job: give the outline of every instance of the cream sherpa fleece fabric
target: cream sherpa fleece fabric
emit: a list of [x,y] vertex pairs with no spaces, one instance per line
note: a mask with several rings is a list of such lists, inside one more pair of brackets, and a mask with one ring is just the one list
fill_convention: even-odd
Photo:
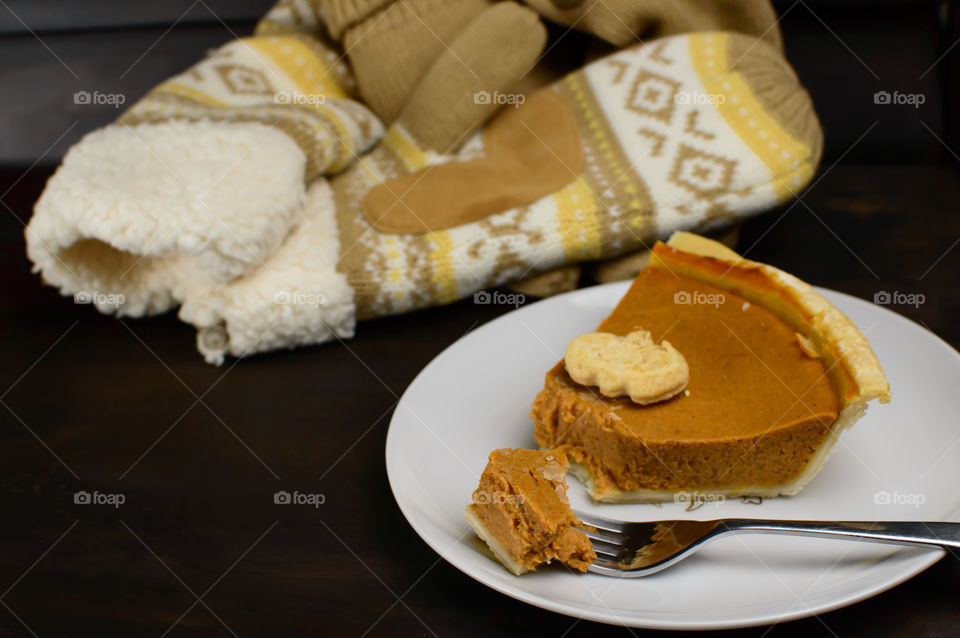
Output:
[[257,123],[168,123],[132,127],[112,126],[91,133],[71,149],[41,196],[26,232],[28,256],[46,281],[66,294],[89,293],[95,301],[103,295],[122,295],[126,302],[118,306],[98,307],[101,311],[136,316],[165,311],[182,300],[181,281],[225,282],[253,269],[275,251],[301,213],[305,156],[296,143],[282,132]]
[[225,354],[239,357],[258,352],[324,342],[335,338],[350,338],[354,335],[355,317],[353,292],[344,275],[337,270],[339,243],[329,183],[324,179],[316,179],[309,188],[301,220],[277,251],[253,272],[221,286],[199,286],[188,288],[179,315],[182,320],[203,328],[198,334],[198,348],[209,363],[222,364]]
[[258,123],[170,122],[129,127],[116,125],[91,133],[72,149],[45,189],[26,232],[28,255],[46,281],[69,295],[83,294],[103,312],[131,316],[159,313],[181,304],[179,317],[198,328],[198,348],[209,363],[221,364],[226,354],[236,356],[354,336],[353,290],[336,268],[339,246],[329,182],[319,177],[305,193],[303,151],[287,134]]

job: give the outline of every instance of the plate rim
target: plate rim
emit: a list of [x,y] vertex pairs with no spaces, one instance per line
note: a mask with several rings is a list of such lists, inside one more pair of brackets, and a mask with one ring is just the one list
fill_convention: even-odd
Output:
[[[534,593],[512,588],[495,580],[488,580],[478,569],[451,560],[446,549],[442,550],[422,529],[422,525],[407,509],[412,506],[398,493],[392,469],[391,451],[397,444],[394,423],[406,396],[448,352],[469,336],[486,331],[517,313],[538,305],[554,303],[563,298],[595,294],[604,289],[628,288],[632,282],[628,280],[585,287],[536,301],[505,313],[463,334],[434,357],[410,382],[395,407],[388,426],[384,454],[387,476],[393,498],[407,522],[419,537],[446,562],[476,581],[502,594],[536,607],[578,619],[625,627],[668,630],[713,630],[743,628],[772,625],[815,616],[849,606],[878,595],[895,587],[923,572],[944,557],[946,552],[940,549],[923,549],[907,561],[903,571],[864,589],[825,603],[775,615],[763,615],[748,620],[734,619],[715,621],[671,621],[615,618],[609,613],[594,612],[592,608],[583,610]],[[960,353],[948,342],[926,327],[892,310],[851,294],[819,286],[813,286],[820,293],[828,292],[856,303],[865,304],[931,336],[960,364]],[[903,554],[896,552],[870,565],[876,566]]]

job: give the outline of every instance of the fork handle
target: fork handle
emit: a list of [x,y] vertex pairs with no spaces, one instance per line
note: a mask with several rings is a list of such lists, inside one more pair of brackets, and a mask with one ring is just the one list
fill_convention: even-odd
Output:
[[898,521],[879,522],[853,521],[805,521],[746,519],[724,519],[718,532],[754,532],[777,533],[818,537],[831,537],[919,546],[935,546],[943,548],[960,549],[960,523],[944,522]]

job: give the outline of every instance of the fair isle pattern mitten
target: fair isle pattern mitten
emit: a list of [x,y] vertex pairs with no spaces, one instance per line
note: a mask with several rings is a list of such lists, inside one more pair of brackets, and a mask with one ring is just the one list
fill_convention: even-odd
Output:
[[[782,52],[782,41],[776,13],[768,0],[720,0],[709,2],[698,0],[608,0],[598,3],[576,1],[560,3],[550,0],[526,0],[527,4],[538,11],[545,18],[589,33],[619,48],[634,44],[641,39],[651,45],[656,38],[698,31],[730,31],[756,36]],[[542,297],[569,291],[575,288],[579,277],[572,272],[579,267],[568,265],[559,269],[557,273],[545,272],[508,285],[511,289],[529,296]],[[643,264],[648,256],[643,250],[633,260],[629,254],[618,258],[617,263],[606,266],[602,263],[596,264],[593,270],[608,277],[624,275],[634,270],[628,264]]]
[[790,197],[809,181],[820,155],[820,130],[809,99],[778,51],[748,36],[718,32],[664,38],[651,47],[638,45],[599,60],[545,90],[526,96],[519,108],[508,105],[454,155],[444,155],[424,144],[433,110],[471,96],[438,94],[458,65],[445,58],[469,55],[465,52],[440,58],[379,146],[327,184],[311,188],[305,215],[340,247],[335,267],[319,270],[301,266],[294,252],[278,251],[286,266],[269,261],[263,272],[231,282],[222,293],[229,301],[214,309],[183,306],[200,330],[199,347],[208,361],[217,362],[284,341],[271,322],[267,340],[254,342],[266,317],[290,334],[323,335],[322,326],[403,312],[453,301],[481,289],[576,262],[609,258],[637,250],[682,228],[704,232],[769,208]]
[[[677,230],[708,230],[762,211],[790,198],[810,180],[821,155],[821,132],[810,101],[789,65],[775,49],[749,36],[722,32],[707,32],[663,38],[650,45],[639,44],[591,64],[514,109],[508,108],[454,158],[428,158],[397,130],[386,136],[394,155],[376,154],[333,181],[341,246],[340,266],[355,294],[358,318],[386,315],[456,300],[484,287],[496,285],[568,263],[612,257],[638,249]],[[511,184],[535,182],[539,165],[552,162],[561,164],[564,186],[533,201],[515,193],[476,188],[493,163],[507,163]],[[503,140],[489,133],[509,119],[515,135],[533,137],[550,152],[527,148],[519,159],[502,150]],[[410,166],[434,164],[413,175],[403,175]],[[579,151],[569,149],[571,121]]]
[[[509,89],[538,58],[547,37],[535,13],[513,2],[495,3],[470,22],[432,66],[400,115],[398,123],[388,130],[381,144],[342,174],[310,184],[301,221],[276,252],[257,269],[221,286],[186,293],[179,316],[198,327],[198,347],[208,361],[220,364],[226,355],[241,356],[249,353],[352,336],[356,312],[354,286],[347,281],[346,261],[361,256],[357,235],[343,236],[336,207],[353,212],[371,184],[381,183],[385,177],[407,174],[443,157],[442,151],[459,146],[466,133],[482,124],[498,107],[493,101],[475,100],[474,94],[498,94]],[[410,163],[403,160],[410,152],[415,155]],[[367,267],[361,262],[353,262],[358,270]]]
[[352,80],[339,55],[319,39],[319,25],[297,10],[298,2],[283,2],[258,26],[258,35],[228,43],[190,69],[157,86],[113,124],[85,136],[68,154],[44,191],[26,231],[28,255],[47,283],[57,286],[65,294],[85,293],[101,311],[134,316],[166,311],[192,294],[199,294],[259,268],[277,249],[302,217],[308,181],[341,170],[382,136],[382,124],[367,108],[351,99]]

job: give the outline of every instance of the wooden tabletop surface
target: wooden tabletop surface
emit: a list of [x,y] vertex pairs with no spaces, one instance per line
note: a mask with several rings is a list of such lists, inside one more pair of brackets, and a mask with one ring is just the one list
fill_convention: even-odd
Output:
[[[195,351],[193,330],[170,314],[149,319],[119,321],[57,294],[29,272],[21,229],[49,172],[0,174],[5,211],[0,216],[0,324],[2,328],[0,435],[3,517],[0,557],[0,632],[4,635],[64,636],[145,635],[335,636],[625,636],[628,630],[573,619],[528,606],[480,585],[439,558],[408,526],[391,496],[384,467],[384,441],[393,408],[409,382],[438,353],[469,330],[507,310],[469,302],[361,324],[353,341],[260,356],[215,368],[205,364]],[[895,309],[960,347],[960,214],[960,183],[956,169],[931,166],[865,167],[828,165],[801,204],[764,215],[746,223],[738,246],[809,281],[868,299],[881,289],[924,294],[925,304]],[[960,636],[960,557],[947,556],[930,569],[891,591],[848,608],[809,619],[741,632],[753,636],[815,636],[876,635]],[[280,508],[271,499],[278,488],[323,493],[326,500],[319,508]],[[72,502],[77,489],[124,495],[120,507],[86,507]]]
[[[196,352],[194,331],[171,314],[148,319],[117,321],[43,286],[25,258],[23,227],[56,159],[83,134],[115,118],[115,109],[77,106],[75,91],[122,93],[131,102],[161,80],[230,38],[247,33],[273,0],[101,0],[81,4],[57,0],[5,0],[0,6],[0,432],[0,636],[313,636],[622,636],[654,633],[581,621],[525,605],[479,584],[439,558],[406,523],[391,495],[384,465],[384,442],[393,409],[410,381],[433,357],[467,332],[509,310],[504,306],[459,304],[360,324],[355,340],[207,366]],[[960,69],[956,4],[932,0],[776,0],[789,56],[813,97],[827,136],[824,164],[804,200],[746,222],[738,249],[817,284],[870,300],[880,291],[924,294],[924,304],[894,308],[960,348],[960,139],[955,107]],[[885,594],[820,617],[728,633],[752,636],[960,636],[960,556],[948,555],[928,570]],[[326,502],[316,508],[279,508],[271,496],[280,489],[323,494]],[[927,103],[919,109],[875,105],[872,95],[881,90],[923,94]],[[75,505],[77,490],[123,495],[119,507]]]

